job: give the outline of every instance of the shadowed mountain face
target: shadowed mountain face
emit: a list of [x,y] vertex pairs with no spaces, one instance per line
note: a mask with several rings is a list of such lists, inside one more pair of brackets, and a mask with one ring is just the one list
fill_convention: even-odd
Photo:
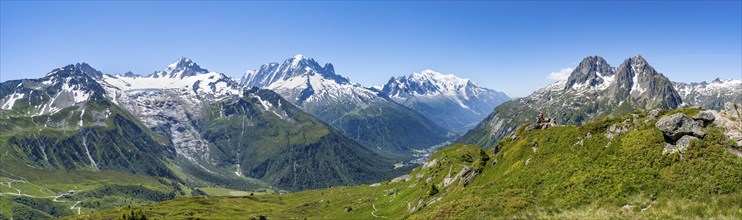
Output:
[[627,113],[636,109],[651,109],[655,108],[674,109],[681,105],[682,101],[672,84],[664,75],[658,72],[641,56],[637,56],[627,59],[617,68],[610,67],[601,56],[586,57],[575,69],[566,81],[557,82],[539,90],[528,96],[506,102],[499,106],[483,121],[456,142],[478,144],[482,146],[493,147],[499,140],[513,132],[518,125],[535,120],[535,116],[540,112],[555,119],[561,124],[580,124],[591,121],[599,117]]
[[397,154],[409,155],[412,149],[419,149],[428,147],[445,141],[446,131],[421,114],[389,99],[377,91],[362,87],[335,73],[332,64],[322,66],[312,59],[298,54],[280,64],[276,63],[265,64],[257,71],[250,71],[242,78],[241,83],[246,86],[252,86],[273,90],[302,109],[336,128],[343,134],[357,141],[370,149]]

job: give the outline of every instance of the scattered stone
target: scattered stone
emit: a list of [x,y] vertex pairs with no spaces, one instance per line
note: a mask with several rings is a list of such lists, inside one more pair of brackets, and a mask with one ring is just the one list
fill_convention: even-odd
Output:
[[525,165],[527,165],[531,160],[531,158],[529,158],[525,161]]
[[591,138],[592,136],[592,135],[589,131],[586,135],[586,138]]
[[655,201],[653,201],[646,207],[641,209],[642,213],[643,212],[647,210],[652,207],[652,205],[656,203],[656,199]]
[[634,206],[632,205],[627,204],[621,207],[622,209],[629,210],[633,209]]
[[688,135],[686,135],[677,140],[675,145],[669,144],[667,145],[663,151],[663,153],[670,154],[674,153],[679,152],[682,154],[680,155],[684,154],[687,149],[690,145],[690,144],[693,140],[697,140],[698,138]]
[[650,111],[649,110],[648,117],[650,119],[656,119],[659,115],[662,110],[663,109],[654,109]]
[[732,153],[736,155],[738,157],[742,157],[742,150],[737,149],[732,147],[728,147],[728,150]]
[[535,140],[532,144],[532,149],[534,153],[536,152],[538,148],[537,144],[538,144]]
[[397,177],[391,180],[392,183],[399,182],[407,182],[410,178],[411,180],[411,176],[409,175],[402,175],[404,176]]
[[581,139],[572,146],[575,146],[577,145],[584,146],[584,141],[585,140]]
[[462,176],[463,186],[467,186],[479,173],[478,171],[472,171],[474,172],[470,172],[466,173]]
[[618,125],[614,124],[610,126],[609,126],[606,131],[605,134],[606,138],[611,139],[615,136],[614,133],[621,133],[626,132],[629,130],[621,126],[616,126]]
[[638,121],[640,117],[638,114],[632,114],[633,120],[633,124],[637,124],[639,123]]
[[658,128],[662,131],[664,135],[672,140],[677,140],[686,135],[692,135],[698,137],[703,137],[707,134],[702,128],[702,124],[695,121],[689,118],[683,113],[676,113],[676,114],[665,116],[659,119],[655,125]]
[[427,162],[422,166],[427,169],[427,168],[431,168],[437,164],[438,159],[435,159],[431,160]]
[[613,139],[614,136],[613,133],[606,131],[605,136],[607,137],[605,138],[612,139]]

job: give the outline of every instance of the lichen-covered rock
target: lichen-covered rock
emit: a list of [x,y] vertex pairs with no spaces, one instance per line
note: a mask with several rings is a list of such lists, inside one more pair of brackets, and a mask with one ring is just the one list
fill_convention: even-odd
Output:
[[734,103],[728,102],[724,104],[724,111],[729,115],[742,115],[742,113],[740,110],[741,105]]
[[714,111],[707,110],[699,113],[693,117],[694,120],[698,120],[702,121],[704,125],[708,125],[708,124],[713,122],[716,118],[714,114],[716,112]]
[[735,141],[739,146],[742,146],[742,111],[739,110],[742,109],[742,105],[738,104],[730,103],[725,103],[724,109],[717,113],[713,124],[724,129],[725,135],[728,139]]
[[615,136],[614,133],[621,133],[629,131],[629,129],[614,124],[608,127],[605,133],[606,138],[611,139]]
[[667,145],[663,151],[663,153],[673,153],[680,152],[681,154],[685,152],[688,148],[693,140],[697,140],[698,138],[688,135],[686,135],[677,140],[675,145],[669,144],[667,144]]
[[656,119],[661,111],[663,110],[661,109],[654,109],[650,111],[649,110],[648,118],[651,119]]
[[703,137],[706,135],[706,131],[703,130],[702,124],[693,120],[689,118],[683,113],[678,113],[666,116],[659,119],[655,125],[658,128],[663,132],[665,136],[673,140],[677,140],[686,135],[692,135],[696,137]]

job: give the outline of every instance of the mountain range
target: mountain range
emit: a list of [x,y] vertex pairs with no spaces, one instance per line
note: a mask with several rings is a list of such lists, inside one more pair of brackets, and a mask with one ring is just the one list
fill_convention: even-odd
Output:
[[[416,87],[414,91],[400,88],[404,86],[393,79],[381,90],[365,87],[335,73],[333,64],[321,65],[311,58],[301,55],[297,55],[280,63],[269,63],[262,66],[256,71],[248,71],[240,81],[242,85],[268,89],[276,92],[303,110],[313,115],[339,130],[345,135],[378,152],[402,155],[395,158],[409,158],[411,151],[423,149],[439,144],[450,139],[450,133],[464,131],[479,117],[507,98],[504,94],[478,87],[470,81],[461,79],[451,75],[445,76],[435,73],[438,78],[421,79],[416,83],[428,85],[423,87]],[[416,78],[403,82],[413,88]],[[459,119],[467,119],[457,123],[453,123]],[[408,102],[401,100],[410,97]]]
[[[462,215],[440,211],[465,204],[466,196],[481,199],[465,188],[470,184],[476,189],[494,185],[503,190],[519,181],[537,184],[519,173],[518,167],[528,165],[532,158],[525,158],[524,149],[536,151],[541,144],[558,148],[615,144],[612,140],[634,143],[641,140],[661,140],[662,134],[646,126],[668,111],[681,112],[696,120],[697,126],[705,127],[716,117],[715,127],[705,128],[711,136],[698,135],[680,140],[664,137],[665,151],[680,151],[680,156],[693,158],[698,149],[687,151],[693,137],[719,146],[726,139],[741,141],[738,106],[727,102],[741,103],[742,80],[715,80],[710,83],[673,83],[640,56],[630,57],[617,67],[611,67],[602,57],[594,56],[584,58],[566,80],[554,83],[526,97],[511,100],[504,93],[482,87],[467,79],[430,70],[392,78],[384,86],[366,87],[336,73],[332,64],[321,65],[312,58],[297,54],[281,63],[268,63],[238,79],[205,69],[186,57],[179,58],[163,70],[144,76],[129,72],[121,75],[104,74],[85,63],[72,64],[53,70],[42,78],[13,80],[0,83],[0,202],[0,213],[13,213],[14,218],[46,218],[70,215],[70,210],[80,203],[83,209],[94,210],[144,204],[194,195],[242,195],[245,191],[269,194],[337,186],[376,183],[372,185],[338,189],[338,194],[326,198],[344,201],[343,213],[329,211],[330,215],[315,215],[317,204],[291,197],[305,202],[301,216],[344,216],[360,209],[374,216],[418,217],[427,218],[437,217],[478,216],[471,213]],[[381,189],[392,203],[407,209],[379,212],[376,207],[356,202],[374,199],[347,190],[374,195]],[[589,124],[579,128],[558,128],[554,131],[533,131],[538,112],[546,114],[552,126]],[[557,203],[573,207],[574,203],[560,203],[566,198],[542,188],[551,200],[534,202],[539,205]],[[521,201],[539,193],[497,195],[501,199]],[[600,160],[607,154],[625,159],[610,148],[604,153],[585,152]],[[495,214],[524,214],[506,207],[492,207]],[[428,158],[430,154],[456,138],[455,142],[483,147],[455,144]],[[550,167],[550,160],[534,156],[535,166]],[[724,163],[730,159],[714,151],[714,158]],[[691,106],[724,111],[701,113]],[[502,185],[480,175],[502,177]],[[290,213],[266,212],[275,216],[298,217]],[[656,152],[641,151],[640,156],[657,157]],[[666,174],[674,169],[649,170]],[[334,195],[332,189],[316,192]],[[394,200],[399,192],[406,201]],[[419,168],[410,161],[422,161]],[[570,154],[565,151],[548,157]],[[728,152],[740,151],[732,146]]]
[[707,109],[712,109],[719,110],[723,108],[724,103],[730,102],[737,103],[742,103],[742,79],[732,79],[722,80],[717,78],[710,83],[705,82],[695,83],[691,83],[673,82],[673,86],[682,98],[684,105],[693,106],[698,106]]
[[203,69],[187,58],[181,58],[163,70],[147,76],[119,76],[105,75],[86,64],[69,65],[51,72],[42,79],[9,81],[1,84],[4,110],[2,149],[20,163],[43,169],[79,171],[88,170],[117,170],[171,178],[176,178],[176,174],[186,174],[180,179],[196,186],[212,185],[241,189],[257,189],[270,186],[290,190],[327,187],[332,185],[355,184],[383,179],[402,171],[394,169],[395,162],[370,151],[313,117],[300,110],[277,94],[267,90],[246,89],[222,74]]
[[[468,143],[486,147],[494,147],[498,141],[513,133],[518,126],[536,120],[536,115],[542,113],[561,124],[580,124],[604,117],[625,114],[638,109],[674,109],[683,105],[699,105],[706,108],[719,109],[724,101],[739,100],[740,84],[733,80],[726,83],[716,82],[711,85],[703,84],[693,84],[673,83],[661,73],[656,70],[641,56],[637,55],[624,61],[619,67],[612,67],[600,56],[591,56],[583,59],[566,80],[556,82],[525,97],[512,100],[499,105],[489,116],[466,134],[457,140],[458,143]],[[677,92],[683,90],[683,97]]]
[[428,118],[433,119],[436,124],[450,131],[462,133],[471,128],[483,119],[499,104],[510,99],[506,94],[490,89],[478,86],[470,80],[457,77],[451,74],[444,74],[430,70],[425,70],[419,73],[414,73],[407,76],[393,77],[382,87],[381,92],[393,100],[419,112]]

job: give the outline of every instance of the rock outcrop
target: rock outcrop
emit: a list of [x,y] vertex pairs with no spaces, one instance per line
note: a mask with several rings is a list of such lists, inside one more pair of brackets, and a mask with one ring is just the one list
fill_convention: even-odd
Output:
[[692,135],[698,137],[702,137],[706,135],[706,133],[703,129],[703,123],[695,121],[688,117],[682,113],[678,113],[660,118],[655,125],[661,130],[666,137],[673,140],[677,140],[687,135]]
[[659,129],[663,132],[667,143],[662,153],[673,153],[680,152],[681,156],[687,149],[693,140],[697,140],[698,138],[702,138],[708,133],[704,130],[704,126],[712,122],[715,118],[712,113],[705,111],[693,117],[695,120],[688,118],[683,112],[665,116],[659,119],[655,125]]
[[556,121],[555,119],[551,118],[547,118],[542,121],[538,122],[535,122],[529,125],[525,128],[525,131],[528,131],[536,129],[546,129],[552,127],[557,126]]
[[725,135],[727,138],[736,142],[738,146],[742,146],[742,104],[728,103],[724,103],[724,109],[718,112],[714,111],[710,111],[715,117],[713,124],[724,129]]

